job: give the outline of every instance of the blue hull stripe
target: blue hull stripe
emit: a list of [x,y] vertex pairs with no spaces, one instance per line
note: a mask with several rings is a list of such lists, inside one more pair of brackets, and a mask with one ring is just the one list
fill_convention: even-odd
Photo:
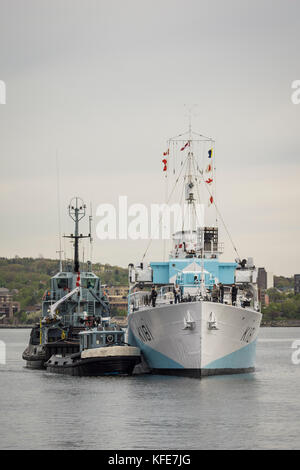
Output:
[[150,368],[169,369],[183,369],[184,367],[180,364],[161,353],[155,350],[147,345],[143,343],[137,338],[134,335],[134,340],[136,344],[140,349],[143,353],[146,360]]
[[[205,366],[204,369],[245,369],[255,367],[256,345],[256,340],[238,350],[212,362]],[[136,336],[132,335],[136,344],[136,346],[140,348],[150,368],[157,369],[184,369],[184,366],[165,355],[157,351],[140,341]]]
[[214,361],[205,366],[204,369],[235,369],[250,368],[255,366],[256,344],[256,340],[246,346],[232,353]]

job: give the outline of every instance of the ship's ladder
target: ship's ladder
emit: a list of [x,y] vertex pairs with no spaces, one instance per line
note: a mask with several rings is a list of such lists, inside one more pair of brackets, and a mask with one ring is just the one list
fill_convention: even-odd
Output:
[[87,308],[88,317],[89,316],[94,316],[95,310],[95,302],[93,301],[88,301]]

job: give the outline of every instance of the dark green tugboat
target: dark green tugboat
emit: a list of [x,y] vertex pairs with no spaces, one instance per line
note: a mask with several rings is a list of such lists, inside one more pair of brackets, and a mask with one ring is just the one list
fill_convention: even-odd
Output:
[[86,238],[91,238],[91,233],[85,236],[79,233],[79,221],[85,216],[86,206],[80,198],[76,197],[71,202],[68,208],[70,217],[75,221],[75,232],[66,238],[74,239],[74,265],[68,265],[64,271],[60,262],[60,271],[50,280],[50,289],[45,292],[42,304],[42,317],[39,323],[32,329],[28,346],[22,356],[26,363],[27,367],[35,369],[44,369],[46,363],[52,355],[57,354],[64,356],[80,353],[79,333],[102,324],[102,317],[110,318],[110,306],[99,279],[92,271],[90,262],[87,263],[87,269],[80,273],[79,252],[79,240]]

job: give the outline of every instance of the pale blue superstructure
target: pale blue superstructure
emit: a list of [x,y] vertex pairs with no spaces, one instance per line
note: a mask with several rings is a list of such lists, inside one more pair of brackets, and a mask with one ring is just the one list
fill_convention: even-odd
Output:
[[[235,270],[238,264],[234,262],[220,262],[217,258],[209,259],[194,258],[172,259],[172,258],[165,262],[151,262],[150,264],[153,274],[153,284],[162,285],[172,283],[180,285],[187,285],[194,284],[195,276],[197,276],[200,282],[200,274],[203,269],[205,285],[208,289],[216,283],[229,284],[233,284],[235,280]],[[190,267],[191,267],[191,271],[184,271]]]

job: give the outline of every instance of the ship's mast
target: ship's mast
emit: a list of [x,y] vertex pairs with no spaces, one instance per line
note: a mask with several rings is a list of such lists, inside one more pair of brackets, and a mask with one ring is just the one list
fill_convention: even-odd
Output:
[[86,210],[86,206],[83,201],[78,197],[74,197],[71,201],[68,207],[70,217],[74,220],[75,224],[75,229],[74,234],[67,236],[63,237],[68,238],[74,239],[74,271],[75,273],[79,272],[79,239],[90,238],[92,234],[85,235],[79,234],[79,221],[85,216]]
[[188,117],[188,127],[187,131],[168,140],[169,146],[172,146],[173,152],[170,154],[176,159],[176,152],[185,152],[185,158],[181,158],[181,168],[185,170],[181,176],[181,171],[176,175],[175,186],[180,180],[180,175],[183,182],[182,194],[185,196],[180,200],[184,203],[182,214],[182,225],[181,234],[176,231],[177,238],[175,238],[174,250],[176,250],[176,254],[181,252],[177,250],[183,250],[183,253],[194,254],[201,257],[204,257],[204,238],[205,226],[204,219],[204,203],[210,196],[209,203],[211,207],[213,199],[212,194],[213,187],[208,185],[214,181],[214,179],[211,173],[211,160],[205,161],[205,154],[210,160],[212,153],[212,148],[215,142],[211,138],[192,130],[192,114],[190,109]]
[[[212,171],[204,168],[204,158],[205,152],[212,148],[215,140],[192,130],[192,114],[190,108],[188,118],[188,130],[167,140],[168,150],[163,155],[168,155],[168,169],[172,160],[173,162],[173,173],[169,175],[174,179],[170,181],[172,189],[167,196],[166,206],[167,207],[179,186],[181,187],[178,194],[181,208],[182,206],[181,230],[175,233],[178,236],[176,249],[180,248],[186,240],[185,234],[190,231],[190,241],[194,236],[193,232],[197,233],[198,252],[203,252],[204,212],[204,207],[200,207],[201,202],[203,204],[209,194],[210,197],[210,205],[212,205],[212,194],[207,185],[213,182],[213,178],[207,177],[210,181],[206,181],[206,177],[205,172]],[[145,251],[142,259],[144,259],[151,245],[152,239],[150,239]],[[180,158],[177,169],[176,165],[176,160],[180,154]],[[203,182],[201,190],[199,183]],[[189,228],[187,225],[187,217],[189,221]],[[166,168],[165,160],[163,162]],[[162,220],[162,214],[160,220]]]
[[[196,184],[194,172],[195,167],[194,156],[192,146],[193,137],[192,136],[192,113],[190,108],[189,115],[189,125],[188,136],[189,134],[188,145],[189,150],[188,152],[186,172],[184,179],[186,181],[185,190],[185,199],[188,205],[188,218],[190,233],[196,228],[196,210],[195,203],[196,201],[194,192],[195,184]],[[197,202],[200,204],[200,201]]]

